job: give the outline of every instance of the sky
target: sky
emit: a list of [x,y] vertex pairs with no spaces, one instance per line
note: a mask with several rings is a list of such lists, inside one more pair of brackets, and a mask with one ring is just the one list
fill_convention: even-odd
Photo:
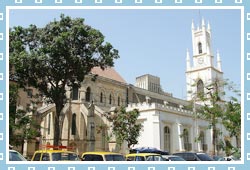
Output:
[[239,9],[143,9],[74,9],[64,10],[60,9],[48,10],[43,9],[29,10],[14,9],[10,11],[9,19],[10,27],[19,26],[27,27],[31,24],[35,24],[39,27],[43,27],[49,22],[60,18],[60,14],[64,14],[73,18],[84,18],[86,24],[96,29],[100,30],[105,37],[105,41],[110,42],[119,52],[120,58],[115,61],[115,69],[125,80],[129,84],[135,84],[136,77],[146,74],[154,75],[160,78],[162,88],[165,92],[172,93],[174,97],[186,99],[186,79],[185,75],[186,67],[186,52],[188,48],[192,57],[192,42],[191,25],[192,19],[197,27],[201,22],[201,18],[204,18],[206,24],[209,20],[212,32],[212,49],[216,59],[216,52],[219,51],[222,62],[222,70],[224,73],[224,77],[240,86],[241,80],[241,17]]

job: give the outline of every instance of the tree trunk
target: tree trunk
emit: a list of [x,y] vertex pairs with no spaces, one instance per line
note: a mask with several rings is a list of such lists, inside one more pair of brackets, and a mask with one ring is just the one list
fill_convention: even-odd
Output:
[[60,122],[60,117],[61,112],[63,108],[63,104],[59,101],[60,102],[55,103],[56,107],[55,119],[54,126],[54,140],[53,145],[55,146],[59,146],[59,143],[61,135],[62,126],[60,126],[60,123],[62,124],[62,122]]
[[216,127],[214,124],[213,127],[212,133],[214,134],[212,134],[213,140],[212,138],[213,142],[212,141],[213,145],[213,155],[217,155],[216,153],[216,149],[217,141],[216,140],[217,136],[216,131]]
[[59,122],[59,118],[60,112],[59,114],[57,110],[56,112],[54,126],[54,141],[53,145],[56,146],[60,145],[59,144],[60,133]]

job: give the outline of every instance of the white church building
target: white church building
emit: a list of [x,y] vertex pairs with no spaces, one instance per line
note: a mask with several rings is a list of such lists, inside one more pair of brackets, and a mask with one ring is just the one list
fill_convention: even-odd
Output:
[[[134,147],[142,147],[149,146],[158,148],[162,150],[168,151],[171,153],[185,151],[205,152],[209,154],[213,154],[212,129],[209,129],[209,124],[206,120],[198,118],[196,113],[195,106],[193,106],[193,110],[187,109],[188,101],[192,101],[200,105],[204,104],[197,96],[197,92],[208,93],[205,87],[212,83],[213,80],[217,79],[222,80],[223,78],[223,73],[221,67],[221,61],[219,53],[217,51],[216,63],[215,61],[211,46],[211,30],[209,22],[206,26],[204,19],[202,21],[201,27],[195,28],[193,21],[191,26],[192,34],[192,51],[193,55],[191,58],[189,50],[187,50],[186,61],[186,76],[187,96],[187,100],[183,101],[172,97],[165,96],[164,103],[162,104],[147,101],[143,103],[139,103],[129,104],[127,108],[129,110],[136,108],[140,110],[140,116],[139,120],[143,125],[143,129],[139,138],[139,143]],[[222,154],[219,144],[220,140],[224,141],[224,137],[228,134],[222,124],[218,124],[216,128],[225,136],[217,136],[217,143],[216,150],[217,154]],[[140,77],[140,82],[136,82],[137,86],[143,88],[140,84],[147,84]],[[144,79],[146,80],[148,75],[145,75]],[[159,82],[153,82],[160,86]],[[222,87],[219,91],[223,91]]]

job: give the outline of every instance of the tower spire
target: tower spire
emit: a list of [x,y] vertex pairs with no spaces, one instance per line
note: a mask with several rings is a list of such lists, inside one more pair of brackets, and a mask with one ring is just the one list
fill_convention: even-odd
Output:
[[194,21],[192,18],[192,22],[191,26],[192,30],[195,30]]
[[208,24],[207,28],[210,33],[211,29],[209,21],[208,20]]
[[217,50],[217,69],[220,71],[222,71],[221,66],[221,58],[220,57],[219,50]]
[[186,64],[187,68],[187,71],[190,70],[191,67],[190,62],[190,56],[188,48],[187,47],[186,56],[186,62],[187,66]]
[[205,27],[205,21],[203,17],[202,20],[202,27]]

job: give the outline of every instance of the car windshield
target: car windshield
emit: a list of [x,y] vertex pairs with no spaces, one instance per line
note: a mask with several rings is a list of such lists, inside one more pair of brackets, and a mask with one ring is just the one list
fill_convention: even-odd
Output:
[[147,156],[146,161],[163,161],[163,158],[159,155],[150,155],[152,156]]
[[215,161],[211,158],[206,154],[197,154],[198,158],[202,161]]
[[78,161],[79,159],[77,154],[71,153],[63,152],[61,153],[52,153],[52,161]]
[[105,155],[106,162],[107,161],[125,161],[125,158],[121,155],[109,154],[111,155]]
[[26,161],[26,160],[22,155],[17,152],[13,151],[9,151],[9,160],[12,161]]

